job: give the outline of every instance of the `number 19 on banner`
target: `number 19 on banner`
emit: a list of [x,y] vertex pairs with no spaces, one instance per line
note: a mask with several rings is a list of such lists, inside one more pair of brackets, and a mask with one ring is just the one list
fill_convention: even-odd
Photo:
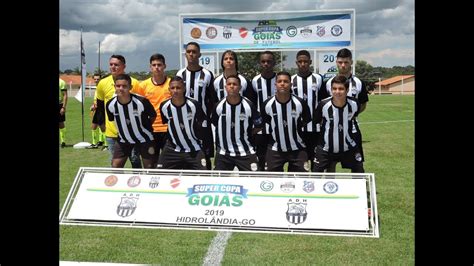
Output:
[[207,69],[213,71],[211,72],[216,73],[215,64],[215,59],[214,55],[202,55],[199,59],[199,64]]

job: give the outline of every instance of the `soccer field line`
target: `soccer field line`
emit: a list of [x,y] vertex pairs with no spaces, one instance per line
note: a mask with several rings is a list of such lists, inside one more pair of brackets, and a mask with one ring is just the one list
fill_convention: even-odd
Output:
[[214,238],[208,249],[207,253],[203,261],[203,266],[208,266],[221,265],[221,262],[224,254],[228,239],[232,236],[232,232],[226,231],[219,231],[215,237]]
[[413,120],[401,120],[385,121],[379,121],[363,122],[359,122],[359,124],[372,124],[389,123],[393,123],[410,122],[414,122],[414,118]]

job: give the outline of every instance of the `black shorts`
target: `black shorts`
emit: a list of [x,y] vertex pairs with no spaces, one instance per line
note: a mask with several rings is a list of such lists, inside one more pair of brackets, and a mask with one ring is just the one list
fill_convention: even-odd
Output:
[[308,158],[306,150],[302,150],[292,151],[285,152],[275,151],[271,149],[271,145],[268,145],[268,149],[266,153],[267,171],[274,172],[284,172],[284,164],[288,161],[288,172],[308,172],[309,168],[308,163]]
[[257,171],[257,162],[258,160],[256,154],[250,154],[246,156],[235,156],[222,155],[217,152],[215,159],[215,166],[214,170],[227,170],[231,171],[236,167],[241,171]]
[[59,123],[60,123],[65,121],[65,112],[62,116],[60,112],[63,106],[63,105],[61,102],[59,105],[58,115]]
[[92,119],[92,123],[99,125],[103,125],[105,122],[105,113],[101,111],[95,110]]
[[345,152],[334,154],[328,152],[323,150],[322,146],[317,146],[315,150],[315,156],[314,160],[313,172],[324,172],[332,162],[341,162],[342,168],[357,169],[363,168],[363,160],[362,155],[360,151],[360,146]]
[[137,151],[138,151],[142,158],[146,159],[151,160],[155,159],[157,155],[155,151],[154,144],[152,141],[143,143],[132,144],[128,143],[123,143],[117,140],[115,143],[114,148],[113,159],[122,158],[128,158],[131,154],[134,147],[136,147]]
[[314,150],[319,136],[319,132],[302,132],[302,137],[304,142],[306,146],[306,150],[308,157],[308,159],[312,160],[314,157]]
[[206,161],[203,151],[189,152],[177,152],[167,143],[164,147],[159,158],[157,168],[162,169],[178,169],[201,170],[207,170],[206,165]]

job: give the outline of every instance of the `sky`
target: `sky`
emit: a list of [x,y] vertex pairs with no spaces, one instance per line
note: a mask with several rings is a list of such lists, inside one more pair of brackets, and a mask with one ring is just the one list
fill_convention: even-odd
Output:
[[155,53],[162,53],[165,57],[168,70],[179,69],[179,13],[186,13],[287,11],[316,10],[355,9],[356,16],[355,59],[365,61],[372,65],[385,67],[414,65],[414,0],[276,0],[272,1],[246,0],[60,0],[60,45],[60,70],[73,69],[80,66],[80,44],[81,26],[83,30],[83,39],[86,58],[87,71],[92,72],[99,66],[98,55],[100,41],[100,66],[102,71],[108,70],[108,60],[111,54],[123,54],[126,59],[126,72],[149,71],[149,57]]

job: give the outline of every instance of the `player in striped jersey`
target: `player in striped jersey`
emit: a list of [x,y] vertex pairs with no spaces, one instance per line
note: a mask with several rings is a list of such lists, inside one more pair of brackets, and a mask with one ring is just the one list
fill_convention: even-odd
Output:
[[166,68],[165,57],[161,54],[153,54],[150,58],[150,68],[152,75],[151,77],[143,81],[139,84],[138,89],[131,92],[138,94],[147,98],[154,107],[157,113],[157,117],[153,124],[153,133],[155,149],[156,153],[154,159],[154,167],[155,169],[161,151],[165,145],[167,133],[167,124],[162,121],[160,110],[161,103],[171,97],[169,89],[170,78],[166,76],[165,70]]
[[270,132],[272,139],[269,144],[266,155],[267,167],[267,171],[283,171],[284,164],[288,161],[288,172],[305,172],[309,170],[306,146],[302,137],[302,130],[311,120],[311,114],[308,106],[304,100],[292,94],[291,93],[291,75],[287,72],[279,72],[276,76],[276,94],[264,102],[262,106],[262,115],[264,122],[270,125]]
[[114,79],[114,84],[116,92],[116,96],[109,101],[106,106],[106,110],[109,121],[114,122],[118,132],[118,141],[115,142],[114,152],[112,162],[112,167],[117,168],[123,168],[125,164],[127,157],[130,156],[133,148],[137,147],[142,158],[144,168],[152,168],[155,154],[152,131],[153,133],[152,125],[157,115],[155,110],[148,99],[138,95],[129,93],[132,87],[132,81],[130,76],[126,74],[119,74]]
[[226,86],[227,96],[218,102],[211,116],[211,121],[216,128],[216,147],[215,170],[233,170],[235,166],[242,171],[257,171],[257,158],[255,154],[254,142],[252,141],[253,135],[263,127],[263,122],[261,117],[254,104],[248,99],[240,95],[240,79],[236,76],[228,76],[226,82]]
[[[323,94],[321,88],[323,80],[322,76],[318,74],[312,73],[310,67],[312,63],[310,53],[306,50],[300,50],[296,55],[296,64],[298,68],[298,73],[292,76],[292,93],[301,98],[307,103],[312,117],[314,111]],[[320,126],[312,121],[302,128],[302,137],[306,145],[306,152],[313,168],[314,150]],[[305,170],[311,169],[309,168]]]
[[359,113],[360,108],[360,104],[355,98],[347,96],[349,85],[349,81],[344,75],[337,75],[331,80],[332,92],[332,96],[321,101],[315,111],[314,121],[321,124],[321,135],[316,146],[313,172],[323,172],[334,162],[341,162],[342,168],[350,168],[352,172],[359,173],[364,173],[363,162],[360,147],[361,147],[360,138],[361,133],[355,119]]
[[[262,106],[264,101],[271,97],[275,94],[276,87],[276,74],[274,71],[275,62],[274,55],[271,51],[265,51],[260,54],[259,61],[261,69],[261,74],[255,76],[252,80],[252,94],[255,96],[247,97],[255,103],[259,112],[263,111]],[[260,171],[265,171],[266,156],[267,146],[271,137],[269,134],[269,126],[265,125],[262,131],[255,136],[255,140],[257,145],[258,169]]]
[[[187,61],[187,67],[178,71],[176,75],[181,77],[183,79],[186,89],[186,96],[196,100],[200,103],[205,114],[209,117],[211,111],[214,105],[217,101],[217,97],[213,86],[214,74],[208,70],[199,65],[199,59],[201,55],[199,43],[194,42],[189,42],[186,46],[185,56]],[[210,157],[214,157],[214,148],[212,142],[207,145],[204,151],[206,158],[206,165],[210,171],[211,163]]]
[[171,80],[169,88],[172,98],[163,102],[160,107],[161,116],[164,123],[168,123],[168,137],[162,153],[159,159],[158,168],[171,169],[187,169],[206,170],[206,162],[204,154],[202,151],[202,143],[208,143],[208,141],[201,141],[207,138],[212,138],[210,128],[207,117],[204,113],[199,103],[195,100],[185,96],[185,90],[184,83],[181,77],[176,76]]
[[[338,75],[344,75],[348,80],[349,84],[349,88],[347,94],[348,96],[356,98],[361,105],[359,113],[362,113],[365,109],[369,100],[368,97],[368,92],[364,82],[358,78],[351,74],[353,61],[352,58],[352,54],[350,50],[345,48],[339,50],[336,56],[336,63],[338,70]],[[325,90],[323,90],[325,94],[323,97],[325,98],[331,96],[332,94],[331,82],[334,77],[332,77],[324,83]],[[335,172],[336,165],[332,164],[327,171],[330,172]],[[362,161],[364,161],[364,157],[363,148],[360,146]],[[360,138],[360,142],[362,146],[362,140]]]
[[240,94],[243,96],[247,96],[248,92],[247,89],[249,85],[250,87],[250,82],[242,75],[238,71],[238,63],[237,54],[231,50],[227,50],[222,54],[221,61],[221,66],[223,70],[223,73],[214,79],[213,86],[216,92],[217,99],[220,100],[226,97],[227,93],[225,88],[226,82],[226,77],[232,75],[236,75],[240,78],[241,87]]

